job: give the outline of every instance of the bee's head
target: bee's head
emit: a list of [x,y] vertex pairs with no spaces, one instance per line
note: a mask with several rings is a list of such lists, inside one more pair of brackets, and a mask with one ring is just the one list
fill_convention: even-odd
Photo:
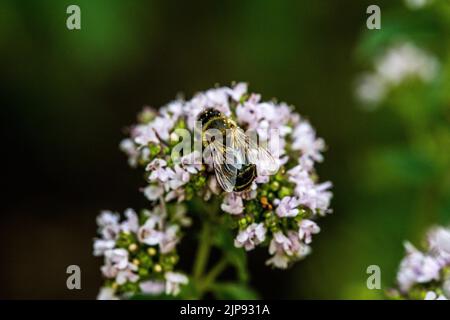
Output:
[[213,108],[208,108],[206,109],[200,113],[197,119],[201,122],[202,126],[204,126],[208,121],[214,117],[222,117],[222,113],[219,111]]

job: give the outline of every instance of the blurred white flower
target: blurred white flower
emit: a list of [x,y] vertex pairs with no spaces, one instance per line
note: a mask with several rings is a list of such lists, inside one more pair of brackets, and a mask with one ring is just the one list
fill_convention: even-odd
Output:
[[229,89],[227,88],[226,90],[229,95],[234,101],[239,102],[242,96],[247,93],[248,86],[247,83],[242,83],[237,83],[233,88]]
[[286,269],[288,266],[290,260],[283,252],[279,251],[277,251],[271,258],[266,261],[266,265],[272,266],[276,268],[282,269]]
[[426,82],[432,80],[435,76],[438,70],[438,64],[437,59],[418,47],[411,43],[400,43],[391,48],[381,57],[376,60],[376,72],[388,83],[395,85],[397,85],[405,79],[405,78],[415,76]]
[[149,185],[143,189],[143,192],[145,196],[148,200],[153,201],[157,200],[162,196],[164,192],[164,188],[160,185],[159,184],[155,185]]
[[119,270],[116,276],[116,283],[119,285],[125,284],[128,281],[132,282],[136,282],[139,280],[139,276],[134,272],[136,272],[138,268],[133,264],[129,263],[125,269],[121,270]]
[[168,141],[170,132],[174,125],[174,119],[172,119],[166,115],[164,116],[158,116],[150,122],[146,124],[139,125],[133,128],[132,135],[134,138],[134,142],[141,146],[146,146],[150,143],[154,143],[157,144],[161,142],[161,139],[164,142]]
[[166,272],[164,276],[166,281],[166,294],[171,295],[178,295],[180,291],[180,284],[187,284],[188,280],[187,276],[181,273],[171,272]]
[[165,282],[157,280],[148,280],[140,283],[139,286],[142,292],[145,294],[159,295],[163,293],[165,290]]
[[102,287],[100,290],[98,295],[97,296],[97,300],[119,300],[119,298],[115,295],[115,291],[113,288],[109,287]]
[[445,296],[441,295],[437,295],[434,291],[428,291],[425,296],[424,300],[448,300]]
[[106,264],[110,265],[120,270],[121,269],[125,269],[128,265],[128,251],[124,249],[120,248],[116,248],[118,249],[114,249],[108,250],[104,253]]
[[447,298],[450,298],[450,278],[446,279],[445,279],[442,286],[442,289],[444,293]]
[[400,84],[405,80],[411,78],[417,78],[426,83],[431,81],[436,77],[439,67],[439,63],[436,57],[432,55],[410,42],[401,42],[395,44],[386,50],[384,54],[375,59],[375,71],[371,73],[366,73],[359,77],[356,86],[356,96],[362,102],[373,107],[383,100],[390,89]]
[[427,238],[430,251],[438,260],[440,260],[441,264],[445,265],[450,264],[450,230],[442,227],[436,227],[431,230],[428,234]]
[[116,238],[120,230],[119,221],[119,215],[116,213],[106,210],[100,212],[100,214],[97,218],[97,224],[99,228],[98,231],[102,236],[104,239],[108,240],[112,240]]
[[407,242],[405,246],[407,253],[406,257],[401,262],[397,276],[397,280],[401,291],[406,292],[416,283],[425,283],[439,278],[440,267],[437,261],[433,257],[426,255],[419,251],[411,244]]
[[361,102],[365,103],[368,109],[372,108],[386,97],[388,88],[382,77],[377,74],[367,73],[362,75],[357,79],[356,86],[356,96]]
[[156,230],[156,225],[158,221],[156,218],[152,217],[148,219],[147,220],[144,225],[141,226],[138,231],[138,237],[139,241],[146,244],[151,246],[159,244],[161,242],[164,235],[162,231]]
[[122,231],[130,233],[132,232],[135,233],[138,231],[139,227],[139,221],[138,217],[136,213],[133,209],[129,208],[125,210],[124,214],[126,218],[126,220],[120,225]]
[[303,219],[299,224],[299,239],[304,241],[306,245],[307,244],[310,244],[312,240],[312,234],[316,234],[320,232],[320,227],[313,221],[307,219]]
[[162,236],[159,243],[161,253],[165,254],[173,250],[178,242],[179,240],[177,234],[179,230],[179,226],[177,225],[170,225],[162,234]]
[[119,147],[121,151],[123,151],[128,157],[128,162],[131,167],[136,167],[138,163],[139,155],[140,155],[139,151],[134,143],[131,139],[127,138],[128,139],[123,139],[120,143]]
[[420,9],[432,2],[432,0],[404,0],[405,4],[409,9],[414,10]]
[[109,240],[99,239],[95,239],[94,242],[94,250],[93,255],[96,256],[100,256],[104,254],[105,252],[106,251],[114,248],[115,246],[115,240]]
[[249,101],[239,105],[236,109],[236,113],[238,121],[240,125],[246,125],[247,129],[254,130],[256,129],[260,120],[263,116],[262,114],[262,110],[257,103],[251,102],[253,101]]

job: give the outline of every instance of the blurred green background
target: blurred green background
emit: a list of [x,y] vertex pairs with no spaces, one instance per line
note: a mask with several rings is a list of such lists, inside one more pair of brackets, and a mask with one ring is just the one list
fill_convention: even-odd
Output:
[[[21,1],[3,0],[0,5],[0,65],[1,127],[3,140],[2,207],[0,222],[0,298],[94,298],[101,283],[100,260],[92,256],[92,240],[96,232],[95,217],[99,210],[107,208],[120,211],[130,206],[144,208],[147,202],[137,190],[143,183],[140,173],[128,168],[125,157],[117,148],[124,128],[132,122],[143,105],[161,106],[181,92],[188,96],[217,84],[227,85],[234,81],[248,81],[251,90],[262,93],[265,99],[275,97],[294,105],[301,114],[309,118],[328,145],[324,163],[318,168],[321,179],[334,182],[333,214],[320,221],[322,231],[313,241],[313,254],[287,271],[276,271],[264,266],[265,250],[250,253],[251,284],[266,298],[349,299],[383,298],[383,290],[367,290],[365,269],[372,264],[381,266],[383,289],[394,284],[397,266],[403,254],[402,242],[407,239],[419,244],[425,229],[434,224],[450,224],[450,2],[437,0],[420,10],[411,10],[401,1],[280,1],[256,0],[234,1]],[[399,38],[411,41],[436,56],[440,63],[437,78],[430,82],[411,81],[395,89],[375,110],[366,111],[355,98],[355,80],[360,73],[373,68],[373,57]],[[66,287],[66,266],[76,264],[82,268],[82,291],[69,291]],[[81,7],[81,30],[69,31],[66,27],[66,7],[75,3]],[[382,30],[368,30],[366,9],[371,3],[381,6]]]

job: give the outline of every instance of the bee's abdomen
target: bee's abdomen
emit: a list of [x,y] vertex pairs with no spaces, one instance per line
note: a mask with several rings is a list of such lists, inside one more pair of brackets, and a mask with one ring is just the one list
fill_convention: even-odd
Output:
[[243,191],[249,188],[256,177],[257,173],[255,164],[250,164],[243,167],[243,168],[238,171],[235,184],[234,191],[239,192]]
[[219,111],[215,109],[209,108],[210,109],[206,109],[200,113],[197,119],[201,122],[202,126],[203,127],[204,127],[214,118],[219,118],[223,117],[222,113]]

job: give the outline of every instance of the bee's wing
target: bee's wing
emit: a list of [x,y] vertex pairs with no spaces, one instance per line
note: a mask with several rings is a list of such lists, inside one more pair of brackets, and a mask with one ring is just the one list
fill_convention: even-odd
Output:
[[235,155],[233,154],[232,150],[228,150],[224,147],[222,143],[216,142],[212,142],[209,146],[211,149],[211,153],[213,162],[213,166],[216,174],[217,181],[224,191],[228,192],[232,192],[234,188],[236,182],[237,172],[238,170],[236,164],[230,159],[234,159]]
[[272,155],[265,146],[259,146],[254,140],[249,138],[243,131],[242,129],[237,129],[233,131],[232,138],[232,143],[233,149],[237,150],[241,153],[244,153],[243,158],[249,163],[256,164],[258,172],[258,174],[265,175],[270,175],[274,174],[278,171],[279,167],[278,163]]

